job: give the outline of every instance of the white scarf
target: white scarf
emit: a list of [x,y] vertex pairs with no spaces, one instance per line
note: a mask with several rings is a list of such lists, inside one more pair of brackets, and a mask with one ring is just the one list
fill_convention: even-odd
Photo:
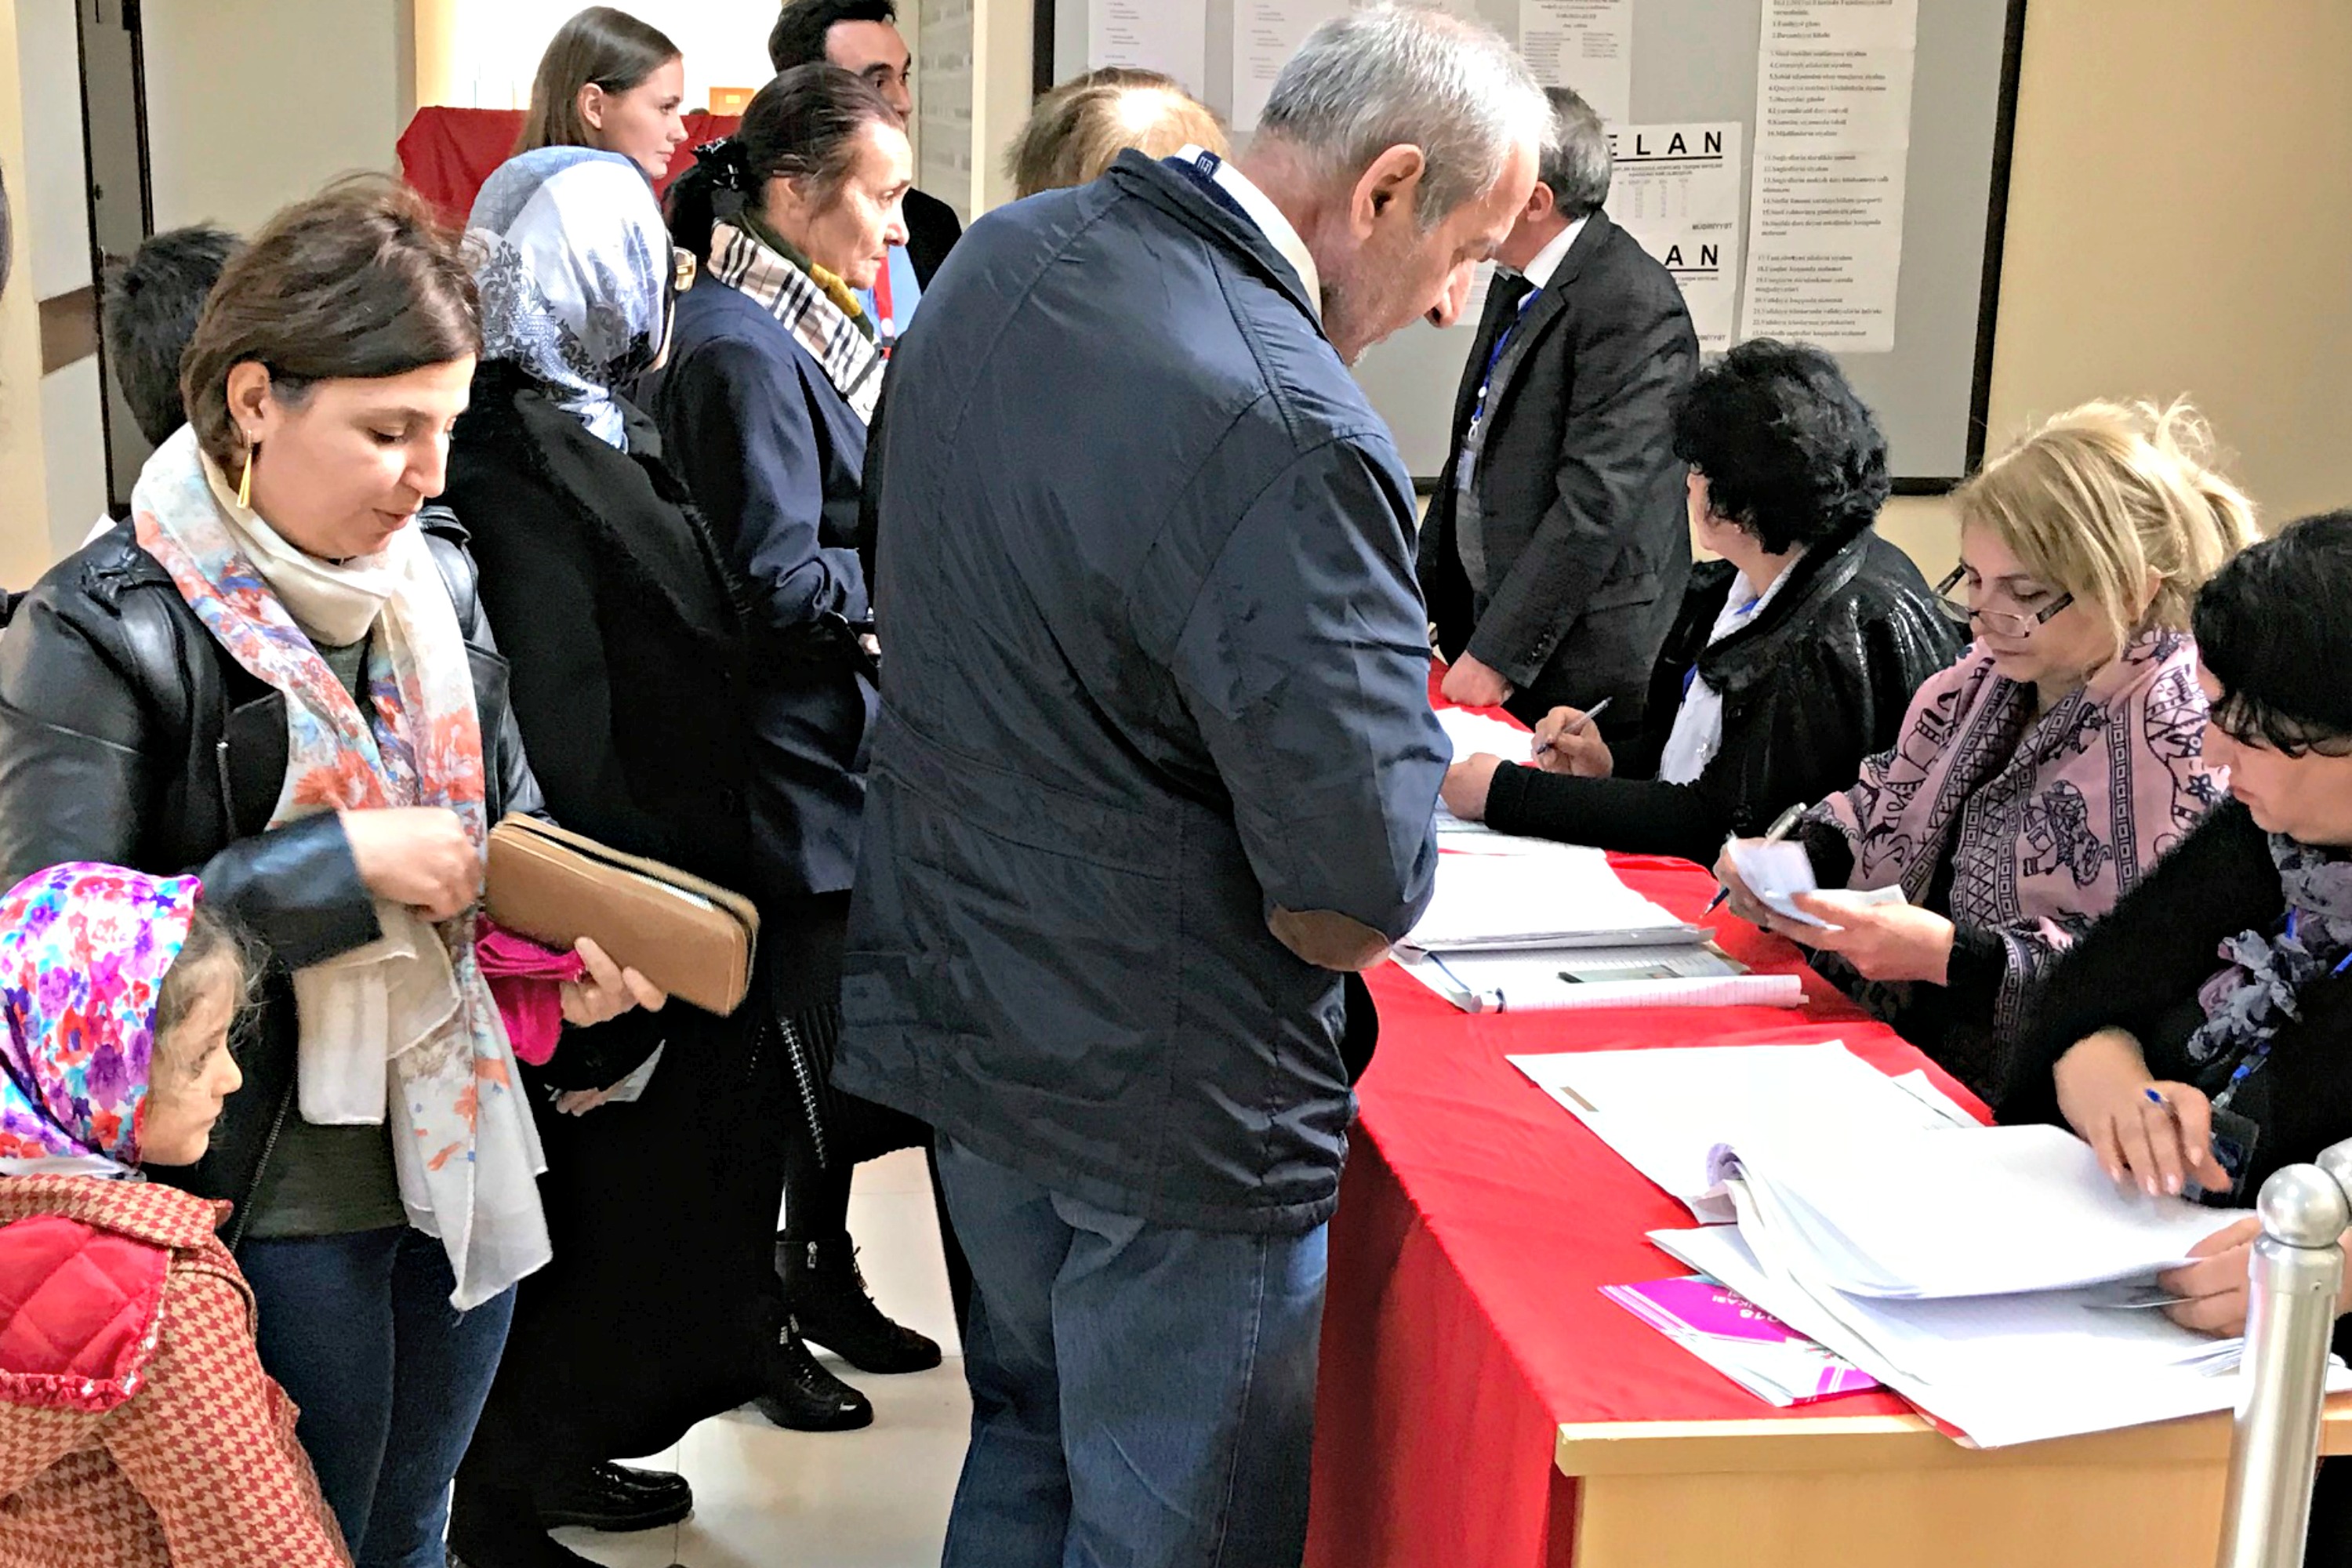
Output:
[[[1689,681],[1662,755],[1657,776],[1661,782],[1686,784],[1696,781],[1719,750],[1722,738],[1723,706],[1720,695],[1708,684],[1694,661]],[[1790,579],[1796,562],[1792,560],[1760,595],[1754,593],[1744,572],[1736,575],[1706,642],[1709,647],[1756,619]]]

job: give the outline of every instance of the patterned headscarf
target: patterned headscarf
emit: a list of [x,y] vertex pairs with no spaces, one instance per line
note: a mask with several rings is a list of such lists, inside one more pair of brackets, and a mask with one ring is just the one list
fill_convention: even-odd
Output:
[[615,396],[656,363],[665,344],[673,261],[671,244],[651,186],[635,162],[617,154],[576,147],[548,147],[510,159],[493,174],[478,194],[468,221],[469,236],[483,247],[477,269],[485,338],[483,360],[513,363],[551,389],[555,401],[608,445],[626,450],[623,416]]
[[158,879],[109,865],[73,862],[37,873],[0,899],[0,1162],[96,1160],[128,1168],[139,1161],[141,1124],[149,1092],[156,1015],[163,981],[187,940],[201,884],[194,878]]

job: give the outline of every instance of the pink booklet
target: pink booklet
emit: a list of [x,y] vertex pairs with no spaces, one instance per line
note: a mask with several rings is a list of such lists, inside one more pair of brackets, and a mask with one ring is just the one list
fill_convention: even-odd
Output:
[[1742,1296],[1702,1275],[1601,1288],[1603,1294],[1769,1403],[1780,1407],[1880,1387],[1878,1381],[1795,1331]]

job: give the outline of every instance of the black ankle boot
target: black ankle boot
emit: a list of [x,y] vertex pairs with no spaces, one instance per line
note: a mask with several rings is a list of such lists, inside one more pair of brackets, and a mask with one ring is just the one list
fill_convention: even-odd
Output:
[[761,1357],[761,1393],[754,1401],[761,1413],[778,1426],[798,1431],[823,1432],[856,1430],[872,1425],[874,1415],[870,1401],[818,1363],[788,1321]]
[[786,1305],[803,1337],[833,1352],[861,1371],[881,1374],[914,1373],[941,1365],[941,1351],[936,1342],[886,1318],[868,1295],[856,1261],[856,1250],[846,1231],[825,1238],[781,1236],[777,1251]]

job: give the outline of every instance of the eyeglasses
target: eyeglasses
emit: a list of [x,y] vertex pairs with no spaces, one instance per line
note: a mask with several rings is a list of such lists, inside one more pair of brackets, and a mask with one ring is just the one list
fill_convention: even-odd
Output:
[[1955,593],[1968,575],[1967,566],[1958,566],[1934,589],[1940,605],[1948,616],[1964,626],[1979,621],[1988,629],[2006,637],[2024,638],[2074,604],[2074,595],[2065,592],[2038,611],[1980,609]]

